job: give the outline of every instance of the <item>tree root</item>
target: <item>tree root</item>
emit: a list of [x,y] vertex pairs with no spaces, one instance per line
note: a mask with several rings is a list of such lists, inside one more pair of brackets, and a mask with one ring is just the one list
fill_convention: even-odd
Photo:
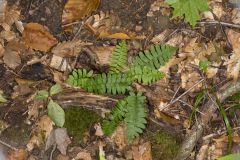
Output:
[[[184,160],[188,158],[196,144],[197,144],[197,141],[202,137],[204,129],[212,118],[213,113],[219,108],[216,105],[216,101],[215,97],[212,97],[212,98],[208,100],[206,104],[203,105],[205,106],[203,112],[205,114],[198,117],[197,122],[193,127],[191,132],[188,134],[183,142],[179,151],[175,159],[176,160]],[[227,83],[218,90],[217,94],[216,94],[218,99],[222,102],[227,98],[232,95],[240,91],[240,81],[236,81],[238,82],[229,82]]]

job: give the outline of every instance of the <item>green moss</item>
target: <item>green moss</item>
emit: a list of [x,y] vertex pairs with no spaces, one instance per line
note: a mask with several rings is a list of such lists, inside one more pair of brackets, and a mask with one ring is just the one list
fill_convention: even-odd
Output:
[[179,145],[178,140],[174,137],[166,133],[160,132],[156,132],[158,133],[151,133],[150,137],[152,144],[152,153],[153,159],[162,160],[173,160],[176,155],[179,149]]
[[83,138],[84,136],[84,134],[91,126],[92,125],[99,120],[100,120],[101,117],[94,112],[78,107],[69,107],[69,108],[65,110],[65,122],[64,127],[67,128],[68,132],[68,133],[72,138],[73,136],[73,144],[79,144]]

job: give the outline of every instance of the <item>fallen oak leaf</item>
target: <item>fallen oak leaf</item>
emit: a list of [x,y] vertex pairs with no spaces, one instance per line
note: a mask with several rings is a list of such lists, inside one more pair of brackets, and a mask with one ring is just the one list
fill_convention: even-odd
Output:
[[29,23],[24,26],[23,36],[23,40],[26,46],[27,46],[33,49],[45,52],[48,52],[54,45],[58,43],[57,39],[51,34],[49,33],[48,29],[41,25],[37,23]]
[[80,20],[86,16],[90,15],[93,11],[97,9],[100,3],[100,0],[67,0],[69,1],[65,4],[62,16],[62,24],[65,25],[74,22],[78,20]]

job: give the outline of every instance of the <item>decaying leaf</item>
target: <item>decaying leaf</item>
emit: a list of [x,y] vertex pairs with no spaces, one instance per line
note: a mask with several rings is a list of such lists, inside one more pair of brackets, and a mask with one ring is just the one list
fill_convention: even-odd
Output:
[[79,152],[75,158],[73,159],[78,160],[92,160],[91,155],[90,153],[85,150],[84,150],[80,152]]
[[127,138],[125,134],[124,127],[121,125],[120,124],[112,135],[111,138],[116,145],[119,149],[120,150],[124,149],[125,146],[126,148],[127,144]]
[[0,38],[4,39],[8,42],[14,40],[16,37],[15,33],[12,31],[3,31],[1,32],[0,33]]
[[97,64],[101,66],[108,65],[110,60],[110,58],[112,54],[113,50],[116,47],[110,46],[91,46],[86,49],[85,49],[88,54],[92,57]]
[[147,14],[148,17],[152,17],[154,16],[154,12],[160,10],[162,14],[162,15],[169,16],[171,12],[170,11],[170,6],[163,0],[157,0],[152,3],[150,8]]
[[138,145],[140,146],[132,146],[132,150],[133,158],[135,160],[152,160],[151,149],[151,144],[150,142],[146,142],[143,144]]
[[20,65],[21,63],[21,59],[18,51],[11,50],[7,49],[8,50],[5,50],[3,59],[5,64],[9,67],[9,68],[14,69]]
[[66,155],[67,148],[68,146],[71,142],[71,141],[67,133],[67,132],[66,128],[58,128],[54,130],[53,130],[47,140],[45,150],[48,150],[51,146],[56,145],[57,145],[58,150],[62,153],[60,154]]
[[49,136],[53,128],[53,123],[51,119],[46,115],[45,115],[43,116],[42,116],[36,126],[36,128],[35,128],[30,140],[29,141],[27,145],[27,147],[28,151],[32,151],[35,146],[38,146],[39,147]]
[[72,41],[68,41],[60,43],[50,51],[54,54],[53,55],[50,64],[51,67],[61,71],[72,70],[70,69],[74,67],[70,65],[70,63],[67,58],[73,57],[77,57],[77,56],[80,52],[83,46],[88,45],[89,45],[89,43],[85,43],[79,40],[74,40]]
[[229,41],[231,44],[233,49],[233,53],[230,57],[230,59],[225,62],[225,65],[227,65],[227,76],[234,79],[236,81],[239,75],[240,65],[240,45],[239,47],[240,41],[240,33],[235,31],[231,29],[229,29],[228,31],[227,29],[227,34]]
[[24,26],[23,36],[23,40],[26,45],[31,48],[34,49],[45,52],[49,51],[51,47],[53,47],[58,42],[54,36],[49,33],[48,29],[41,25],[37,23],[29,23]]
[[5,50],[2,44],[0,42],[0,59],[4,54]]
[[85,25],[87,29],[100,38],[108,38],[113,39],[111,38],[118,39],[143,39],[147,37],[143,36],[139,36],[134,33],[127,30],[123,28],[121,28],[121,22],[119,18],[116,14],[108,12],[99,12],[101,13],[92,16],[87,19]]
[[5,19],[5,12],[7,4],[7,1],[5,0],[1,0],[0,3],[0,23],[3,23]]
[[27,154],[25,150],[21,149],[15,151],[11,151],[9,155],[8,156],[8,160],[26,160],[27,158]]
[[62,17],[62,23],[63,25],[74,22],[78,20],[80,20],[86,16],[88,16],[94,11],[97,9],[100,3],[100,0],[67,0],[69,1],[65,4]]

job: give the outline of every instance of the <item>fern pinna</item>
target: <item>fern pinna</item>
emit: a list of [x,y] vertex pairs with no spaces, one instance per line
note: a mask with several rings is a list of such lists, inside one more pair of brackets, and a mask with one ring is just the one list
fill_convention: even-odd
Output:
[[120,122],[123,121],[124,122],[127,133],[128,140],[131,141],[141,133],[145,127],[146,121],[146,115],[147,117],[145,106],[146,97],[139,93],[133,93],[132,84],[136,81],[143,84],[150,84],[164,77],[164,73],[158,71],[158,69],[166,63],[176,52],[176,48],[166,45],[157,45],[153,46],[149,49],[139,53],[138,55],[134,57],[132,63],[130,64],[127,63],[127,45],[125,41],[124,41],[117,45],[112,54],[110,61],[110,73],[95,74],[91,71],[83,69],[74,70],[67,80],[67,83],[74,86],[83,88],[89,92],[92,92],[100,94],[122,94],[129,93],[129,96],[118,102],[110,114],[107,120],[103,120],[103,128],[104,132],[108,135],[112,133]]

